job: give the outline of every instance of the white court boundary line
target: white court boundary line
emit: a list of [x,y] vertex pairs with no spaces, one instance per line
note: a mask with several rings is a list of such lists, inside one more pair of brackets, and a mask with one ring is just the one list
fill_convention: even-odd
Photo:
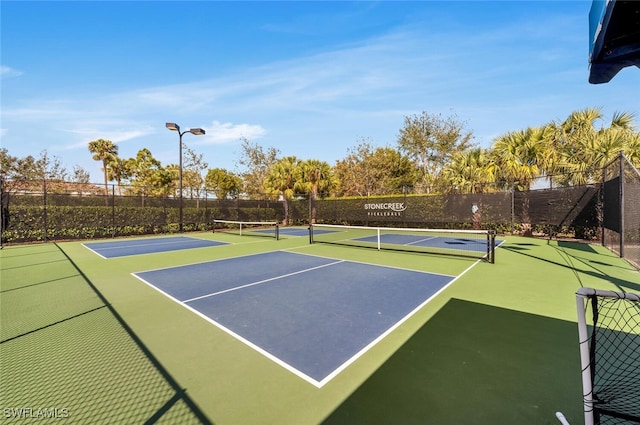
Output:
[[[180,238],[181,240],[146,243],[130,244],[130,245],[115,247],[108,247],[104,248],[105,251],[144,246],[150,246],[167,245],[194,242],[196,241],[217,242],[218,244],[202,247],[188,247],[183,249],[190,249],[209,248],[229,243],[219,241],[185,236],[165,237],[162,238],[172,238],[176,239]],[[162,252],[145,252],[137,254],[133,254],[111,257],[106,257],[87,245],[87,243],[81,243],[82,246],[104,259],[108,260],[116,258],[122,258],[161,253]],[[124,240],[112,240],[97,242],[89,242],[89,244],[107,244],[126,241]],[[146,239],[132,239],[132,241],[142,241]],[[150,242],[155,239],[149,238]],[[185,242],[184,239],[189,239]]]
[[[482,260],[476,260],[460,274],[454,277],[450,275],[440,275],[444,276],[453,277],[450,281],[399,320],[393,325],[340,365],[324,378],[319,381],[309,376],[278,357],[192,307],[185,302],[193,300],[181,301],[152,284],[136,274],[141,272],[135,272],[131,273],[134,277],[183,307],[200,317],[269,359],[290,372],[316,387],[321,388],[329,382],[399,327],[406,322],[432,300],[478,264]],[[412,271],[418,273],[437,275],[437,273],[424,272],[415,270],[405,269],[347,260],[338,260],[329,264],[304,270],[309,271],[323,267],[336,265],[342,263],[350,263],[370,265],[395,269]],[[305,272],[300,271],[238,287],[216,293],[217,294],[280,279],[290,275]],[[306,255],[324,258],[329,258],[310,254],[282,251],[293,254]],[[168,267],[156,270],[170,269],[175,267]]]

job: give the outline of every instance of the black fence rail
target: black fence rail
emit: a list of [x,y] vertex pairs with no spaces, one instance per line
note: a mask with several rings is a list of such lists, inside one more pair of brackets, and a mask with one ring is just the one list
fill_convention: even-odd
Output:
[[[312,199],[301,196],[289,202],[289,223],[304,224],[314,221],[328,223],[425,227],[492,229],[501,232],[553,235],[560,233],[574,234],[582,238],[596,237],[599,226],[597,211],[599,185],[546,188],[521,192],[510,191],[470,194],[408,194],[365,197]],[[99,187],[95,193],[83,193],[67,182],[63,190],[49,182],[30,182],[31,190],[12,190],[10,181],[4,195],[7,205],[4,215],[3,242],[14,243],[55,240],[82,239],[179,232],[181,227],[186,231],[212,230],[214,219],[253,221],[280,221],[284,219],[283,202],[266,199],[255,200],[198,198],[182,200],[168,197],[117,195],[114,189],[106,195]]]
[[614,252],[625,258],[640,269],[640,174],[622,153],[618,158],[604,167],[601,206],[603,231],[602,235],[602,244]]
[[163,196],[119,195],[113,187],[105,196],[105,190],[93,185],[93,192],[86,189],[86,185],[77,185],[72,183],[35,181],[31,182],[10,182],[3,183],[2,243],[16,243],[40,241],[99,238],[177,232],[182,228],[186,231],[212,230],[214,219],[243,220],[250,221],[279,220],[282,216],[282,203],[266,199],[256,200],[199,198],[179,199]]
[[[582,238],[596,237],[600,225],[597,214],[598,196],[600,184],[540,189],[520,192],[516,191],[470,194],[456,194],[404,195],[351,198],[326,198],[313,201],[305,199],[291,202],[290,212],[293,223],[304,223],[310,221],[321,223],[378,226],[390,225],[412,227],[490,229],[502,232],[553,236],[559,233],[569,234]],[[311,211],[315,211],[315,217],[311,216]]]

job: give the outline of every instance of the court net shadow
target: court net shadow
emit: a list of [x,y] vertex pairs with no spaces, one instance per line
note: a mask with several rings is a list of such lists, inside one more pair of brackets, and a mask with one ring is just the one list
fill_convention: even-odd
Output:
[[571,424],[583,421],[579,356],[577,340],[577,324],[461,300],[451,300],[324,421],[323,425],[346,424],[401,424],[405,425],[448,424],[556,424],[555,411],[562,411]]
[[[113,308],[61,249],[49,253],[51,260],[67,264],[62,278],[43,282],[46,272],[26,274],[21,279],[11,274],[14,285],[0,291],[2,329],[0,331],[0,353],[3,361],[0,370],[0,405],[5,419],[21,420],[35,418],[51,420],[66,419],[71,423],[104,424],[124,423],[211,424],[209,420],[139,339]],[[3,256],[2,267],[11,267],[13,262],[10,256]],[[33,258],[34,263],[41,262],[42,258]]]
[[586,243],[558,240],[557,242],[558,246],[562,248],[575,250],[577,251],[581,251],[593,254],[597,253],[592,246]]

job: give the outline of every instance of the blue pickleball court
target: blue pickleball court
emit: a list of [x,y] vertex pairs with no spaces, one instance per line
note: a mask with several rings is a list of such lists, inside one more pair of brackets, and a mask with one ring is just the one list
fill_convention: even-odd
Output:
[[209,247],[221,245],[225,245],[227,243],[184,236],[171,236],[169,237],[164,237],[140,239],[126,239],[113,241],[85,243],[82,245],[104,258],[111,258],[172,251],[188,249]]
[[138,272],[135,276],[309,382],[319,387],[323,385],[421,307],[456,277],[374,265],[282,251],[272,252],[157,270]]

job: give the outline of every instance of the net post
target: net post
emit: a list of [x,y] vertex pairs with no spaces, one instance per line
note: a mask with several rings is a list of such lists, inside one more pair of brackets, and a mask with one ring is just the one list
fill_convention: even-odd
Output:
[[313,225],[311,224],[310,223],[308,228],[309,232],[309,243],[312,244],[313,244]]
[[486,242],[487,248],[486,256],[487,260],[489,263],[493,263],[492,259],[491,240],[491,235],[489,231],[487,234],[487,238]]
[[488,248],[487,257],[489,263],[494,264],[495,262],[495,249],[496,231],[494,230],[489,230],[487,236],[487,250]]
[[380,252],[381,248],[381,239],[380,228],[377,228],[377,248]]
[[213,233],[215,233],[216,221],[217,220],[213,219],[212,232]]
[[276,222],[275,227],[275,236],[276,240],[279,240],[279,223]]
[[583,398],[584,421],[585,425],[594,425],[593,394],[593,387],[591,374],[589,338],[588,333],[586,319],[586,302],[590,288],[580,288],[576,295],[576,304],[578,320],[579,347],[581,363]]

